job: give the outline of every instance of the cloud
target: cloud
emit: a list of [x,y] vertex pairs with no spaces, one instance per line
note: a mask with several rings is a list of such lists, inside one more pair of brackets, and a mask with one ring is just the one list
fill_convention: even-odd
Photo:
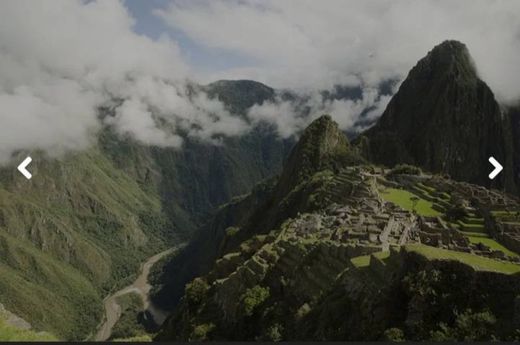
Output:
[[183,32],[196,43],[209,49],[233,52],[249,58],[249,66],[217,72],[211,78],[228,77],[253,78],[278,87],[288,87],[329,88],[333,85],[348,83],[357,78],[362,85],[373,86],[388,78],[404,78],[411,67],[435,45],[447,39],[457,39],[466,43],[475,60],[481,76],[506,103],[520,97],[520,79],[515,77],[520,73],[520,66],[516,61],[520,55],[520,2],[504,0],[426,1],[400,0],[371,0],[359,1],[337,0],[313,1],[298,0],[184,1],[173,1],[167,9],[157,10],[156,14],[172,27]]
[[[358,132],[363,130],[382,114],[392,96],[386,95],[381,95],[377,88],[364,88],[360,99],[331,99],[324,97],[320,91],[314,91],[297,94],[296,100],[283,100],[282,94],[278,94],[274,101],[254,105],[248,109],[247,115],[253,124],[265,123],[273,125],[280,137],[287,138],[299,134],[315,119],[324,114],[329,114],[338,124],[340,129],[345,131]],[[360,122],[361,118],[365,120],[366,124]]]
[[[245,128],[243,121],[232,117],[219,102],[210,100],[202,95],[188,95],[186,79],[191,75],[190,67],[184,60],[178,44],[165,36],[155,41],[133,32],[134,20],[120,1],[111,0],[95,1],[63,0],[43,1],[7,0],[0,3],[0,162],[7,162],[15,150],[41,149],[52,155],[58,155],[69,150],[81,150],[92,144],[96,132],[105,124],[113,125],[119,133],[132,136],[146,144],[179,147],[182,141],[177,132],[182,131],[190,136],[211,140],[216,135],[237,135]],[[122,101],[114,110],[115,117],[99,122],[98,107],[113,103],[114,99]]]
[[[446,39],[459,39],[468,45],[481,75],[504,103],[516,100],[520,93],[520,64],[516,63],[520,52],[520,22],[516,19],[520,10],[520,2],[495,0],[435,1],[388,0],[342,1],[271,0],[199,1],[176,0],[154,13],[174,30],[155,40],[134,31],[135,21],[121,1],[113,0],[5,0],[0,3],[0,164],[8,161],[14,151],[40,149],[52,155],[85,148],[95,143],[95,135],[102,126],[112,125],[120,135],[129,135],[144,144],[179,148],[186,136],[218,144],[223,136],[241,136],[259,123],[272,123],[282,138],[298,134],[312,119],[324,113],[330,113],[343,130],[359,131],[380,115],[388,102],[389,95],[379,95],[377,85],[388,79],[402,80],[410,68],[436,44]],[[231,114],[222,103],[201,92],[194,82],[208,82],[220,79],[254,79],[278,88],[293,88],[299,96],[297,101],[288,102],[281,97],[249,109],[245,117]],[[222,67],[194,69],[187,58],[194,46],[210,53],[205,64],[213,66],[211,57],[229,55],[239,60],[232,68]],[[361,97],[354,99],[324,99],[318,90],[331,89],[338,84],[358,87],[363,90]],[[102,106],[113,107],[113,115],[100,120],[97,109]],[[170,37],[183,37],[179,43]]]

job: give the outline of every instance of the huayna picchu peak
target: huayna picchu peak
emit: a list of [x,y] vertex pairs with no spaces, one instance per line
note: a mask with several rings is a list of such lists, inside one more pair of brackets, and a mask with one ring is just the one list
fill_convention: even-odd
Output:
[[[391,166],[402,163],[417,165],[426,170],[446,174],[456,180],[507,189],[511,192],[516,192],[516,187],[512,172],[512,142],[509,123],[504,121],[504,117],[491,89],[479,78],[473,62],[465,45],[456,41],[445,41],[430,51],[410,72],[389,104],[376,125],[362,135],[368,139],[368,160]],[[494,181],[489,180],[486,172],[489,165],[488,159],[491,155],[504,164],[504,174]]]

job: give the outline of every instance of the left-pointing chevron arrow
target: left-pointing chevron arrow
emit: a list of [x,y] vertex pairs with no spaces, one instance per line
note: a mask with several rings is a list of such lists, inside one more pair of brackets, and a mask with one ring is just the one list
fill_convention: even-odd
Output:
[[25,176],[28,180],[32,178],[32,174],[26,169],[28,165],[32,162],[32,158],[29,156],[23,160],[21,164],[17,167],[18,171]]

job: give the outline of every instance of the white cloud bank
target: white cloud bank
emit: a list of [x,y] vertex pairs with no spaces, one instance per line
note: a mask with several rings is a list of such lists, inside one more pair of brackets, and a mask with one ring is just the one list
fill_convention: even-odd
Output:
[[280,0],[200,1],[176,0],[167,9],[155,11],[157,15],[204,47],[229,51],[251,58],[254,62],[248,67],[215,73],[214,78],[235,77],[251,78],[280,87],[314,87],[329,88],[335,83],[343,84],[359,80],[366,85],[373,86],[382,80],[395,77],[402,79],[413,65],[435,45],[447,39],[457,39],[467,44],[483,79],[487,82],[503,101],[517,100],[520,95],[520,65],[517,60],[520,55],[520,2],[505,0],[464,0],[460,1],[444,0]]
[[[178,132],[211,141],[215,135],[241,135],[251,128],[249,123],[230,114],[220,102],[209,99],[203,94],[192,96],[185,80],[205,80],[251,78],[278,87],[295,87],[307,95],[310,117],[301,117],[300,105],[279,101],[249,108],[247,116],[251,123],[267,122],[275,125],[280,135],[286,138],[305,127],[311,119],[325,112],[330,113],[344,129],[351,129],[365,108],[373,109],[367,117],[377,117],[388,103],[388,97],[378,95],[375,85],[388,78],[402,79],[415,62],[436,44],[446,39],[459,39],[468,45],[483,79],[487,81],[502,100],[510,102],[520,95],[520,19],[520,2],[503,0],[427,1],[398,0],[326,1],[287,0],[193,1],[173,1],[166,9],[155,13],[172,27],[181,31],[205,49],[232,53],[249,58],[249,66],[201,76],[183,57],[185,52],[166,34],[157,41],[133,32],[134,20],[121,1],[113,0],[89,1],[73,0],[0,0],[0,163],[7,161],[15,150],[40,149],[52,154],[89,147],[103,123],[97,113],[98,107],[119,99],[115,115],[102,121],[112,124],[121,135],[131,135],[146,144],[179,147],[183,141]],[[335,84],[360,85],[364,91],[361,99],[324,101],[313,90],[330,88]]]
[[[338,124],[340,129],[358,132],[366,128],[358,123],[362,114],[364,114],[364,119],[370,123],[381,114],[392,97],[388,95],[380,95],[378,89],[374,88],[364,88],[360,99],[324,99],[320,93],[315,91],[307,93],[303,93],[299,95],[304,101],[300,102],[285,101],[279,96],[272,102],[266,102],[261,105],[255,105],[249,108],[247,115],[254,125],[260,122],[273,124],[280,137],[287,138],[299,133],[309,125],[311,121],[323,114],[329,114]],[[307,108],[307,111],[302,109]]]
[[[235,135],[246,126],[242,120],[230,116],[218,102],[199,96],[189,100],[185,80],[190,74],[189,66],[183,61],[178,45],[165,36],[157,41],[135,34],[132,29],[134,21],[121,2],[113,0],[94,1],[54,0],[50,1],[24,0],[0,0],[0,162],[6,162],[15,150],[41,149],[51,154],[59,154],[69,150],[82,149],[90,145],[101,124],[98,118],[98,107],[118,98],[123,102],[115,111],[116,117],[107,119],[122,134],[129,134],[146,144],[178,147],[182,142],[175,130],[182,129],[191,135],[206,139],[215,134]],[[158,123],[173,130],[168,133],[158,128]]]

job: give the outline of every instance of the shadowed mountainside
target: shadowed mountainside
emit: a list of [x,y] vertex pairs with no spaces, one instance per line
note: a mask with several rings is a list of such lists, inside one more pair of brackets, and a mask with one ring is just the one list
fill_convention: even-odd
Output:
[[[471,57],[465,45],[456,41],[445,41],[432,49],[409,73],[376,125],[362,135],[369,140],[363,140],[369,160],[392,167],[396,164],[405,163],[416,165],[428,171],[444,173],[459,181],[465,181],[489,187],[504,188],[512,193],[517,191],[512,170],[512,142],[510,126],[504,119],[501,109],[489,87],[479,78]],[[490,168],[488,159],[492,155],[504,165],[504,171],[497,179],[490,181],[487,176]]]

